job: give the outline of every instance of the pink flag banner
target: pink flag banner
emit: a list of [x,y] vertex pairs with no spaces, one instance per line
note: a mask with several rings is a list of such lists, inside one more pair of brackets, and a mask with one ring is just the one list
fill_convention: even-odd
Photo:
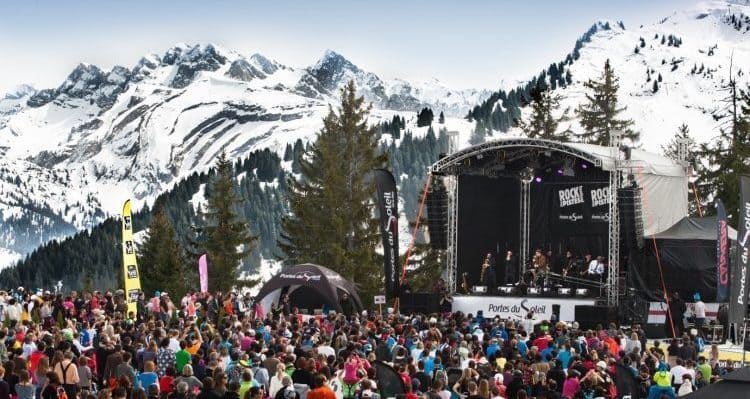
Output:
[[208,268],[207,261],[207,255],[203,254],[199,259],[198,263],[199,271],[200,286],[201,292],[208,292],[208,283],[207,266]]

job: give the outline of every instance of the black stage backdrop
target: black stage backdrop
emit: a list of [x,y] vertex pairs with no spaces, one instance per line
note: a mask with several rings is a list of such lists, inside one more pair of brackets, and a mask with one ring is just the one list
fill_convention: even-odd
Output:
[[[481,265],[487,252],[499,251],[503,253],[510,248],[517,254],[519,243],[520,184],[518,179],[504,177],[492,178],[484,176],[459,175],[459,192],[457,230],[457,254],[458,268],[457,285],[460,285],[462,273],[467,272],[469,285],[476,285],[480,277]],[[498,262],[496,279],[500,282],[504,281],[502,262]]]
[[553,254],[559,255],[570,249],[578,259],[589,252],[593,257],[607,255],[608,213],[608,182],[585,181],[573,182],[563,180],[553,181],[546,179],[539,183],[535,182],[531,183],[531,219],[530,238],[532,251],[539,248],[545,251],[552,250]]
[[[589,167],[586,171],[578,170],[575,176],[565,176],[555,173],[538,174],[542,181],[530,183],[530,251],[539,248],[552,251],[555,257],[563,255],[568,248],[579,258],[589,252],[594,256],[607,256],[608,208],[608,173]],[[505,251],[510,248],[518,255],[520,232],[520,196],[521,184],[518,178],[460,175],[459,180],[458,238],[458,281],[460,285],[462,273],[467,271],[469,284],[474,285],[479,281],[482,261],[487,252],[497,252],[497,269],[496,278],[498,283],[505,281],[503,262]]]

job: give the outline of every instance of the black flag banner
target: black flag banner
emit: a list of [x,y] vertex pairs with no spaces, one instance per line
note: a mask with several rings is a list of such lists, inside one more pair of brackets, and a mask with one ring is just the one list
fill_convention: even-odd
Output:
[[377,192],[377,200],[380,217],[380,228],[384,253],[384,263],[385,289],[387,297],[394,297],[398,288],[400,275],[400,269],[398,241],[398,201],[397,190],[395,180],[391,172],[383,169],[376,169],[374,172],[375,181]]
[[729,319],[730,325],[734,323],[735,333],[739,332],[739,328],[743,325],[743,321],[747,308],[748,303],[747,276],[750,258],[750,177],[746,176],[740,176],[740,192],[739,215],[737,241],[737,256],[736,260],[733,264],[731,274],[730,310]]
[[718,233],[717,242],[717,293],[716,302],[720,303],[725,302],[729,299],[729,282],[730,278],[729,273],[729,249],[728,226],[727,215],[726,210],[721,200],[717,200],[716,208],[717,210],[717,229]]

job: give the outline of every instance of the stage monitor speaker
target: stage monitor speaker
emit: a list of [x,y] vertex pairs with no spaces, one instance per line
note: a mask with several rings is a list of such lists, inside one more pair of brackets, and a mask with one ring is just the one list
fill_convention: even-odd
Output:
[[617,190],[618,202],[618,209],[620,217],[620,221],[622,241],[627,248],[643,247],[643,221],[641,197],[641,189],[637,187],[622,188]]
[[479,285],[477,285],[472,287],[472,292],[478,294],[484,294],[488,292],[487,287],[488,286]]
[[[575,315],[574,319],[579,323],[579,328],[583,330],[594,329],[599,324],[606,328],[609,322],[613,321],[617,321],[616,314],[616,308],[611,308],[607,306],[599,306],[579,305],[574,308]],[[614,316],[610,313],[615,313]]]
[[435,176],[428,190],[426,199],[428,231],[429,233],[430,243],[433,249],[447,249],[447,230],[448,208],[448,196],[447,191],[442,181],[439,177]]

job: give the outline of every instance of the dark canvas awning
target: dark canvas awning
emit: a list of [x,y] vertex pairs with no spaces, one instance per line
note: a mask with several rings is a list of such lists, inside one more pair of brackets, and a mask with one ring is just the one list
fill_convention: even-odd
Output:
[[[652,236],[644,237],[648,239],[656,238],[658,240],[702,240],[715,241],[717,238],[717,219],[715,215],[708,217],[685,217],[666,230]],[[729,226],[729,238],[736,241],[737,231]]]
[[692,399],[739,398],[743,398],[747,397],[750,390],[750,368],[746,367],[734,371],[728,374],[718,382],[707,386],[695,392],[683,397],[687,399]]

